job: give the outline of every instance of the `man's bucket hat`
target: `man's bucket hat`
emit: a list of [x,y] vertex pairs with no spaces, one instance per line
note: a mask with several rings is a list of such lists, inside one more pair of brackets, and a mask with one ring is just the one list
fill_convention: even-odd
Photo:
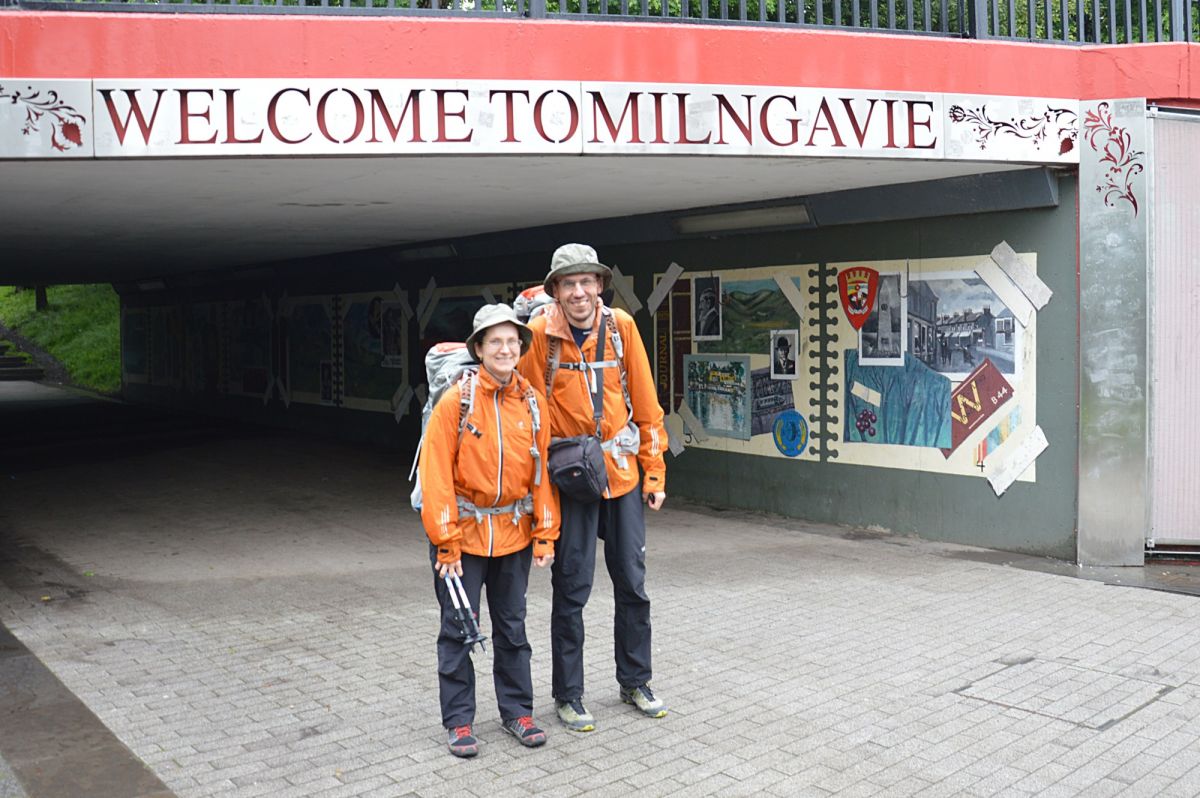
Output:
[[612,278],[612,270],[607,266],[599,262],[597,254],[593,247],[583,244],[571,243],[560,246],[553,254],[550,269],[543,283],[545,290],[550,296],[554,296],[554,285],[558,278],[569,275],[582,274],[599,274],[602,281],[601,291],[608,289]]
[[482,337],[488,328],[503,323],[510,323],[517,327],[521,344],[520,349],[521,356],[525,354],[529,347],[532,339],[532,332],[524,323],[519,320],[514,309],[510,305],[501,303],[483,305],[476,313],[473,322],[473,332],[465,341],[468,351],[472,357],[476,357],[475,345]]

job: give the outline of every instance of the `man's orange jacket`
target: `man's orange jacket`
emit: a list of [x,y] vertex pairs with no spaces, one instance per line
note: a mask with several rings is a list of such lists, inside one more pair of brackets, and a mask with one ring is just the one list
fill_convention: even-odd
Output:
[[[595,433],[594,412],[587,373],[560,365],[596,360],[597,334],[603,317],[601,300],[597,300],[597,310],[591,331],[581,347],[576,344],[567,320],[557,303],[548,305],[542,314],[532,319],[528,325],[534,334],[530,348],[522,358],[518,367],[522,374],[540,390],[544,390],[549,351],[549,335],[559,339],[559,368],[555,375],[552,393],[547,399],[552,437],[568,437]],[[621,309],[611,309],[612,317],[622,341],[627,382],[632,406],[632,419],[637,429],[634,454],[623,458],[610,451],[605,452],[609,485],[605,498],[621,497],[638,486],[638,463],[645,473],[643,493],[665,491],[665,466],[663,453],[668,443],[661,408],[643,341],[632,317]],[[601,440],[608,441],[626,427],[630,419],[622,389],[620,368],[614,367],[600,370],[604,384]],[[611,333],[606,333],[604,360],[614,360],[616,356]]]
[[[421,448],[419,471],[422,493],[422,521],[429,538],[438,550],[438,562],[453,563],[464,553],[497,558],[523,549],[534,540],[534,556],[552,555],[559,530],[557,502],[546,472],[546,456],[550,435],[544,397],[536,391],[542,419],[538,437],[540,484],[535,487],[535,460],[531,452],[534,436],[529,405],[523,393],[529,384],[515,372],[507,386],[499,386],[486,369],[480,368],[474,391],[473,408],[459,442],[461,388],[456,384],[447,389],[431,413]],[[479,508],[498,507],[517,502],[532,494],[532,514],[522,515],[516,523],[512,513],[477,516],[459,509],[458,496]]]

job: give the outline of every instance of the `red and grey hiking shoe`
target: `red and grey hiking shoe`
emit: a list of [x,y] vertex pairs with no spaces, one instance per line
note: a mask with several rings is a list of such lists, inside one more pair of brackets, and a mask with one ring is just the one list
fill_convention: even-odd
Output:
[[630,688],[621,687],[620,696],[623,702],[635,706],[645,715],[652,718],[664,718],[668,713],[667,706],[659,699],[655,698],[648,684]]
[[546,741],[545,732],[535,724],[531,716],[524,716],[502,722],[502,728],[517,739],[524,747],[537,747],[543,745]]
[[451,754],[457,757],[466,758],[475,757],[478,753],[478,740],[473,736],[470,724],[448,729],[448,748]]

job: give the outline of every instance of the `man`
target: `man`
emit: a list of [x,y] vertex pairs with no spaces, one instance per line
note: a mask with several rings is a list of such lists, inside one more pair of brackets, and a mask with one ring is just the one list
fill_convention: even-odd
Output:
[[777,339],[775,350],[774,373],[780,375],[790,375],[795,374],[795,360],[790,357],[790,343],[787,335],[780,335]]
[[[666,500],[663,452],[667,437],[646,350],[631,315],[605,307],[600,295],[611,283],[612,271],[600,262],[593,247],[569,243],[556,250],[543,286],[554,301],[528,323],[534,339],[518,368],[534,386],[546,387],[551,434],[554,439],[596,433],[591,384],[596,384],[603,401],[600,430],[608,482],[603,498],[593,503],[581,502],[560,493],[561,527],[557,556],[552,567],[552,687],[558,717],[571,731],[593,731],[596,721],[584,706],[583,611],[593,585],[597,537],[604,540],[605,561],[613,583],[616,607],[614,623],[616,674],[622,699],[650,717],[664,717],[668,709],[651,691],[651,640],[650,603],[645,591],[645,531],[643,501],[657,512]],[[604,336],[603,356],[597,359],[599,339]],[[644,473],[639,486],[639,463]]]
[[698,299],[697,316],[695,328],[695,335],[699,337],[705,337],[712,338],[720,335],[720,319],[717,307],[717,296],[715,290],[709,286],[702,290]]

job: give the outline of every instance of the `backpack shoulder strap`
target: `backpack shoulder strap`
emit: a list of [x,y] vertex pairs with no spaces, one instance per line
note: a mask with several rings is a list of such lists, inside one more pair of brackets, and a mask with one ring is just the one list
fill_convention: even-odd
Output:
[[477,371],[473,369],[467,369],[460,377],[457,384],[460,390],[458,435],[460,443],[465,429],[469,431],[478,438],[482,433],[471,424],[469,419],[473,409],[475,388],[477,380]]
[[560,365],[561,351],[561,340],[556,336],[548,336],[547,361],[547,365],[545,375],[547,400],[551,400],[554,380]]
[[633,411],[631,397],[628,386],[628,379],[624,355],[623,341],[617,323],[615,315],[607,305],[603,307],[606,326],[610,329],[614,352],[618,365],[623,394],[629,419],[632,420]]

